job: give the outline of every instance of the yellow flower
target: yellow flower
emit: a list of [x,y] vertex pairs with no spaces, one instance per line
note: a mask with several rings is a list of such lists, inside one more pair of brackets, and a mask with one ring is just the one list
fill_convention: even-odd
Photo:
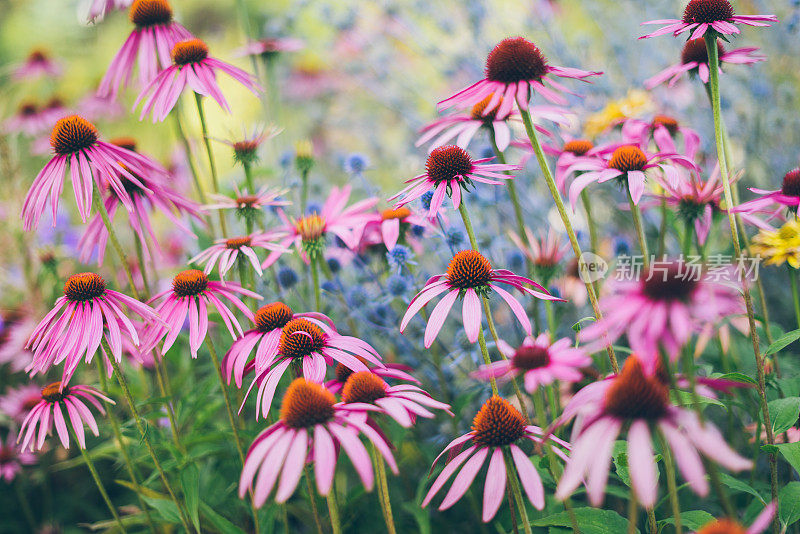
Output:
[[781,265],[788,262],[790,266],[796,269],[800,269],[800,222],[793,218],[777,230],[762,230],[753,238],[753,252],[766,260],[765,265]]
[[634,89],[629,91],[625,97],[609,102],[602,110],[589,116],[586,122],[585,129],[586,133],[591,137],[595,137],[600,134],[613,125],[624,119],[640,116],[654,108],[653,101],[647,92],[642,90]]

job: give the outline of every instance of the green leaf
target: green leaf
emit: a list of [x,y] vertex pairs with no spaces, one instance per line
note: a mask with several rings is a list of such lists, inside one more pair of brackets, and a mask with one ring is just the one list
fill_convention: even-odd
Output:
[[800,329],[794,330],[787,333],[772,343],[767,349],[764,353],[765,356],[773,354],[779,352],[787,346],[800,338]]
[[796,443],[780,444],[774,446],[789,464],[800,474],[800,442]]
[[800,482],[795,481],[787,484],[780,490],[778,499],[779,503],[779,514],[780,520],[788,526],[800,520]]
[[741,480],[733,477],[725,473],[719,473],[720,481],[732,490],[750,494],[758,499],[762,504],[766,504],[766,502],[757,491],[748,484]]
[[614,447],[613,460],[617,474],[626,486],[631,487],[631,482],[627,456],[627,442],[623,441],[617,441]]
[[161,517],[165,520],[174,523],[180,523],[180,516],[176,504],[171,500],[152,498],[142,495],[142,497],[146,503],[156,510]]
[[181,472],[180,477],[187,509],[191,519],[197,530],[200,531],[199,522],[199,474],[195,463],[190,463],[185,466]]
[[570,327],[576,332],[579,332],[582,328],[583,323],[592,321],[591,322],[595,321],[595,317],[593,316],[589,316],[582,318]]
[[[579,529],[582,534],[617,534],[627,531],[628,521],[614,511],[586,507],[573,509],[573,511],[578,524]],[[532,521],[529,525],[537,527],[547,527],[551,526],[560,527],[571,527],[572,525],[568,512],[562,512],[554,515]]]
[[413,516],[416,521],[418,528],[418,532],[421,534],[431,534],[430,516],[428,512],[420,507],[420,505],[415,502],[407,502],[402,504],[402,508],[407,512]]
[[201,500],[199,506],[200,510],[205,518],[219,531],[224,534],[245,534],[243,530],[242,530],[227,519],[218,513],[210,506]]
[[753,385],[757,385],[757,381],[749,376],[743,373],[737,372],[723,374],[714,378],[745,383]]
[[[700,529],[705,525],[715,520],[715,517],[706,511],[698,510],[694,510],[690,511],[685,511],[680,514],[682,526],[694,531]],[[667,524],[674,525],[674,517],[669,518],[658,522],[663,525]]]
[[[679,390],[670,390],[670,396],[673,403],[682,406],[694,406],[694,397],[691,392]],[[698,402],[701,406],[714,405],[727,409],[726,405],[717,399],[716,399],[699,395],[697,396]]]
[[790,398],[777,399],[768,403],[768,407],[774,434],[781,434],[796,424],[800,415],[800,397],[788,397]]

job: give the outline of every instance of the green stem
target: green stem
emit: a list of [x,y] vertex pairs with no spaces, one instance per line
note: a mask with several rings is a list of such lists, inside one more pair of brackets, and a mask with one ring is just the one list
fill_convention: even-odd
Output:
[[[481,298],[489,329],[491,334],[497,348],[503,360],[508,360],[507,356],[499,350],[499,341],[500,341],[489,304],[489,299],[485,296]],[[518,384],[516,377],[512,375],[511,379],[515,393],[515,394],[520,405],[520,409],[527,419],[527,411],[524,400],[524,396]]]
[[157,382],[161,396],[167,399],[166,404],[167,414],[170,424],[170,428],[176,447],[181,454],[185,455],[186,450],[181,441],[179,435],[179,429],[172,402],[173,396],[167,380],[166,368],[164,364],[163,356],[154,353],[154,367],[156,374]]
[[[737,261],[743,262],[744,258],[741,249],[735,215],[732,210],[735,206],[732,195],[723,134],[721,122],[721,107],[719,77],[719,63],[716,31],[712,31],[705,34],[706,48],[709,60],[710,79],[708,84],[711,92],[712,108],[718,159],[723,185],[731,234]],[[764,359],[759,347],[759,343],[750,291],[747,283],[743,281],[742,286],[749,324],[751,340],[756,361],[758,390],[763,418],[767,437],[767,443],[772,446],[775,442],[767,404],[765,378]],[[769,456],[771,495],[773,501],[778,503],[778,487],[777,458],[772,451]],[[780,530],[779,514],[776,513],[773,522],[773,533],[779,534]]]
[[[513,206],[517,228],[518,235],[525,245],[529,245],[527,235],[525,231],[525,227],[522,209],[519,201],[519,197],[517,192],[515,179],[511,178],[506,181],[509,195]],[[495,133],[493,127],[488,128],[490,141],[497,160],[500,164],[506,164],[506,160],[504,154],[497,145]],[[507,170],[504,174],[511,174]]]
[[[201,125],[201,131],[204,144],[206,149],[212,180],[213,192],[218,195],[220,191],[219,180],[209,136],[207,123],[202,102],[202,96],[197,93],[194,93],[198,113]],[[227,230],[224,213],[224,210],[218,210],[220,225],[220,229],[223,236],[227,236]]]
[[28,499],[21,485],[24,477],[18,476],[13,483],[15,489],[16,495],[26,521],[31,532],[36,531],[36,522]]
[[186,155],[186,159],[190,169],[195,187],[197,191],[198,197],[202,204],[207,204],[207,199],[199,177],[198,172],[192,157],[192,152],[190,144],[181,120],[180,111],[180,104],[178,104],[172,114],[175,121],[176,131],[177,135],[183,146]]
[[641,251],[643,258],[643,265],[645,272],[649,272],[649,265],[650,259],[646,236],[640,210],[633,200],[630,190],[626,182],[626,191],[629,204]]
[[638,505],[635,492],[631,487],[630,492],[628,504],[628,523],[627,534],[636,534],[637,530],[636,525],[637,523]]
[[685,230],[683,235],[682,246],[682,252],[684,256],[684,260],[688,260],[688,256],[691,254],[691,250],[693,230],[691,222],[687,219],[685,222]]
[[[92,460],[86,449],[78,446],[84,460],[103,499],[122,532],[126,533],[127,531],[115,507],[111,501],[101,480]],[[74,430],[69,426],[70,434],[77,445],[77,437]]]
[[111,242],[122,265],[129,283],[132,293],[137,300],[141,300],[140,295],[136,287],[128,259],[121,245],[113,228],[109,215],[99,191],[96,185],[93,188],[93,201],[97,208],[103,222],[106,228]]
[[676,534],[682,534],[682,530],[680,510],[680,504],[677,491],[676,483],[675,468],[670,450],[667,444],[666,439],[662,437],[661,442],[662,454],[664,461],[667,483],[669,499],[671,505],[673,516],[675,531]]
[[658,258],[663,258],[665,254],[665,245],[667,225],[667,213],[668,215],[666,198],[662,198],[660,206],[661,217],[659,233],[658,240]]
[[532,534],[531,526],[529,521],[525,504],[519,484],[517,472],[507,450],[504,447],[503,453],[509,485],[520,514],[521,521],[525,534]]
[[795,313],[799,328],[800,326],[800,296],[798,293],[798,288],[797,275],[794,269],[788,266],[788,272],[790,280],[792,292]]
[[[323,529],[316,501],[316,494],[313,488],[312,477],[312,473],[309,462],[304,465],[304,477],[306,480],[307,489],[309,497],[309,500],[316,527],[317,534],[323,534]],[[331,492],[334,490],[331,487]]]
[[309,169],[304,169],[301,174],[302,187],[301,190],[300,215],[302,218],[305,214],[309,190],[308,178],[309,176]]
[[[222,371],[221,365],[211,337],[207,334],[206,342],[221,388],[230,425],[232,429],[235,443],[241,464],[244,465],[245,457],[234,410]],[[259,525],[258,514],[253,493],[254,492],[250,491],[250,502],[254,525],[254,530],[257,534],[260,528]]]
[[581,198],[585,213],[588,228],[590,236],[590,242],[591,252],[598,254],[599,252],[599,238],[592,211],[591,204],[587,189],[584,189],[581,193]]
[[[172,500],[175,504],[179,513],[180,519],[186,532],[190,532],[189,522],[185,512],[178,499],[168,479],[154,448],[148,432],[146,431],[144,422],[136,407],[134,399],[118,363],[112,356],[109,360],[128,404],[138,430],[164,485]],[[113,354],[104,336],[101,341],[104,349],[109,356]]]
[[333,534],[342,534],[342,530],[340,516],[336,496],[335,485],[333,485],[327,495],[326,498]]
[[321,297],[319,276],[318,263],[320,259],[315,253],[310,259],[310,267],[312,276],[314,292],[315,306],[315,311],[321,311]]
[[144,288],[146,295],[150,295],[152,293],[150,288],[145,261],[142,244],[135,235],[134,238],[136,248],[137,258],[139,265],[140,273],[142,277]]
[[[568,235],[570,242],[581,272],[585,272],[586,267],[582,257],[582,252],[562,199],[556,185],[552,174],[534,128],[528,111],[520,107],[519,110],[529,139],[555,204]],[[585,281],[586,288],[596,319],[600,320],[602,316],[592,282]],[[614,373],[619,373],[619,366],[612,346],[609,342],[606,348]]]
[[[113,411],[111,403],[107,401],[103,401],[107,417],[112,427],[113,432],[124,461],[130,478],[133,485],[136,490],[136,494],[141,508],[145,514],[146,520],[151,531],[155,532],[155,527],[148,507],[144,501],[140,490],[141,486],[130,454],[124,442],[119,423]],[[102,360],[99,356],[96,361],[101,390],[108,393],[107,382]]]
[[373,443],[372,451],[377,474],[377,488],[384,518],[385,523],[389,534],[396,534],[396,529],[393,518],[393,514],[390,500],[386,470],[384,460]]
[[648,526],[648,534],[658,534],[658,528],[656,519],[653,508],[649,508],[645,511],[647,512]]

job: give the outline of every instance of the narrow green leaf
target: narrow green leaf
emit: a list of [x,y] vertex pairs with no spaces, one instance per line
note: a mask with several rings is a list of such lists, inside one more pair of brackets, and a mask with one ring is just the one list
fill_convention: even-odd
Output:
[[794,330],[787,333],[775,341],[768,347],[764,353],[765,356],[773,354],[779,352],[787,346],[795,341],[800,338],[800,329]]
[[749,376],[743,373],[739,372],[733,372],[713,377],[716,378],[733,381],[745,383],[753,385],[757,385],[757,381]]
[[180,478],[186,504],[190,517],[197,530],[200,531],[199,524],[199,474],[195,463],[190,463],[185,466],[181,472]]
[[243,530],[238,527],[214,510],[209,505],[202,501],[199,501],[199,508],[202,513],[204,518],[208,520],[215,528],[224,534],[245,534]]
[[733,477],[725,473],[719,473],[720,481],[732,490],[750,494],[758,499],[762,504],[766,504],[766,502],[757,491],[744,481]]
[[180,523],[180,516],[177,507],[173,501],[162,499],[155,499],[143,495],[142,497],[145,502],[156,510],[163,519],[172,523]]

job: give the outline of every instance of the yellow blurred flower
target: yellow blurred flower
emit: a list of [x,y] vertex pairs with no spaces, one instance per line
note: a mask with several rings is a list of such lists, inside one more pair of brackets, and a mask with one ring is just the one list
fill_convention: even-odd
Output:
[[595,137],[613,125],[625,119],[640,116],[654,109],[654,104],[649,94],[645,91],[637,89],[633,89],[628,91],[625,97],[610,102],[601,110],[589,116],[586,122],[585,129],[586,133],[591,137]]
[[753,239],[753,252],[766,260],[765,265],[781,265],[788,262],[794,269],[800,269],[800,222],[793,218],[776,231],[761,230]]

